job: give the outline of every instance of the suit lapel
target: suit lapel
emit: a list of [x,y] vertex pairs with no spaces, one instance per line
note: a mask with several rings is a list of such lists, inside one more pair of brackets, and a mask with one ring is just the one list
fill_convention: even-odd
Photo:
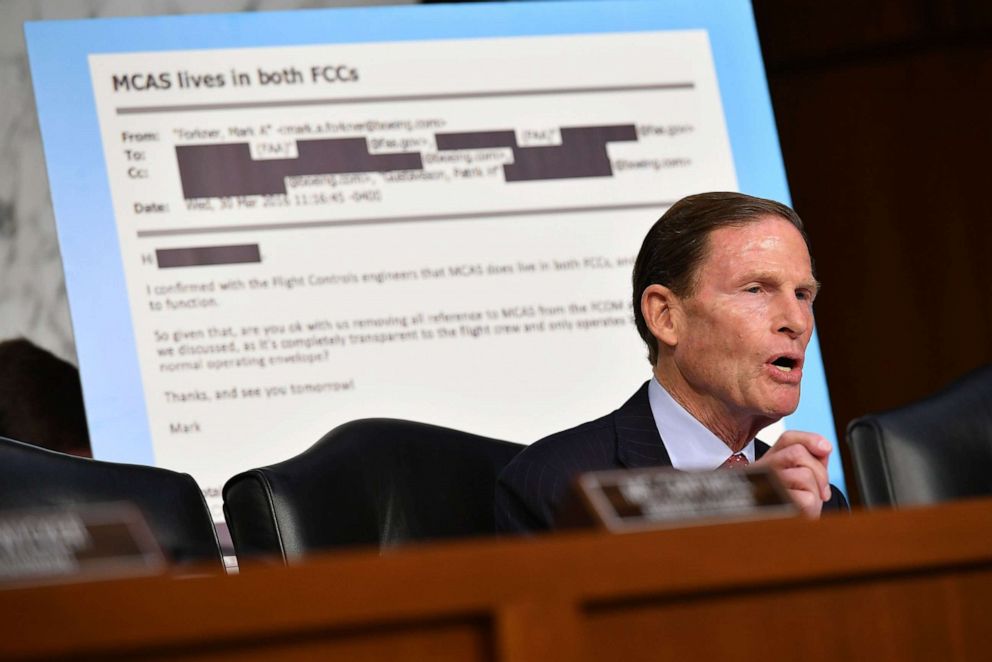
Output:
[[770,450],[770,446],[759,440],[755,438],[755,459],[757,460],[761,459],[764,454],[769,450]]
[[622,466],[629,468],[656,466],[671,466],[670,458],[658,432],[650,406],[648,395],[648,383],[646,383],[623,405],[614,414],[614,422],[617,445],[617,459]]

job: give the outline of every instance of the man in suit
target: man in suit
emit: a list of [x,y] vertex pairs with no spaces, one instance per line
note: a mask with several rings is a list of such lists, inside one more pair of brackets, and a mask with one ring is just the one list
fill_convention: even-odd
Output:
[[806,234],[798,214],[781,203],[736,193],[707,193],[684,198],[671,207],[646,234],[633,271],[633,305],[637,330],[647,345],[654,376],[612,414],[540,440],[520,453],[498,477],[495,518],[501,531],[528,532],[554,529],[557,512],[575,476],[585,471],[667,465],[682,470],[706,470],[753,463],[774,468],[805,515],[818,518],[823,508],[847,509],[842,493],[829,485],[826,467],[832,444],[815,433],[787,430],[771,448],[754,438],[758,431],[792,413],[798,407],[805,350],[814,329],[812,305],[818,289]]

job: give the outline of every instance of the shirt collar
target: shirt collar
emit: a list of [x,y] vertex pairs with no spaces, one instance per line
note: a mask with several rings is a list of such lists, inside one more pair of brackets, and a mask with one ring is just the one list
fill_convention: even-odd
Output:
[[[656,426],[670,457],[674,468],[688,471],[717,469],[731,454],[729,447],[678,403],[657,380],[654,376],[648,386],[649,403]],[[755,462],[755,444],[753,438],[741,451],[750,462]]]

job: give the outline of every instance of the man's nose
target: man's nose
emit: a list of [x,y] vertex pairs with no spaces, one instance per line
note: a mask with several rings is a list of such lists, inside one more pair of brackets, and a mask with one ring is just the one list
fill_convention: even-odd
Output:
[[784,294],[780,299],[777,311],[776,323],[778,332],[786,334],[793,338],[802,336],[809,330],[812,324],[812,313],[808,302],[798,299],[793,294]]

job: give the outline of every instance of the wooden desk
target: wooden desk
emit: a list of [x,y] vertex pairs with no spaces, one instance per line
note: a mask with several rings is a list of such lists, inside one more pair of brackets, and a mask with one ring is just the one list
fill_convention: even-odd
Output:
[[866,513],[815,521],[793,520],[746,523],[618,536],[584,533],[523,540],[477,541],[408,547],[382,555],[364,551],[325,555],[300,566],[248,569],[239,576],[211,576],[189,579],[161,577],[0,591],[0,658],[73,656],[211,660],[296,659],[385,660],[791,660],[992,660],[992,501],[975,501],[928,509]]

